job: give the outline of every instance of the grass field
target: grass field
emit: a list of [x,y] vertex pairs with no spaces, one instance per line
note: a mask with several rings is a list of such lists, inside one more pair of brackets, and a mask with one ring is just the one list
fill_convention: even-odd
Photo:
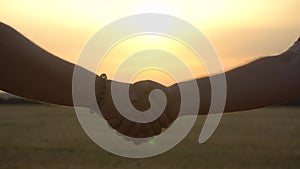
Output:
[[102,168],[109,169],[132,169],[136,168],[155,169],[161,169],[168,168],[177,169],[181,168],[204,169],[236,169],[240,168],[245,169],[296,169],[300,168],[300,108],[286,108],[282,107],[261,109],[250,111],[224,115],[218,128],[212,137],[205,144],[198,144],[197,140],[205,117],[200,117],[192,131],[182,142],[173,149],[161,155],[155,157],[143,159],[131,159],[119,157],[111,154],[103,150],[92,142],[86,135],[82,129],[77,119],[73,109],[59,107],[38,105],[18,106],[2,106],[0,108],[0,169],[34,169],[38,168],[53,169],[75,169],[79,168],[90,169]]

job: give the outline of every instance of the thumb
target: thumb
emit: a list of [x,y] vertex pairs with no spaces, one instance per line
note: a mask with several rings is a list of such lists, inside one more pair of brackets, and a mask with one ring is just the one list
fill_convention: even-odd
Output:
[[141,99],[142,99],[142,97],[140,93],[133,91],[135,92],[131,92],[130,96],[129,96],[132,101],[137,101]]
[[137,101],[141,100],[144,96],[144,89],[141,87],[137,85],[131,85],[130,88],[129,96],[132,101]]

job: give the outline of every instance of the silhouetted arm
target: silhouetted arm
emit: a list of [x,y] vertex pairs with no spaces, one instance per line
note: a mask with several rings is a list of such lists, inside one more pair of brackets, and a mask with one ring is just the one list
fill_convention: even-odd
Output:
[[[300,53],[299,46],[300,40],[289,50],[277,56],[265,57],[245,65],[226,72],[225,72],[227,84],[227,97],[225,109],[225,112],[229,112],[254,109],[257,108],[274,105],[280,103],[286,102],[300,97]],[[210,106],[211,96],[211,89],[209,77],[197,79],[197,81],[201,98],[199,114],[207,114]],[[179,96],[180,98],[176,83],[171,88],[175,94],[177,91],[177,99]],[[298,45],[297,52],[290,51],[296,49],[295,45]],[[188,81],[181,83],[190,83]]]
[[[72,80],[73,70],[75,65],[59,58],[41,48],[19,33],[12,28],[0,22],[0,89],[7,92],[23,97],[39,101],[68,106],[73,106],[72,95]],[[83,69],[86,74],[93,74],[90,72]]]
[[[72,84],[73,72],[75,65],[59,58],[41,48],[12,28],[0,22],[0,90],[2,90],[25,98],[48,103],[69,106],[73,106],[72,91]],[[154,135],[160,133],[163,127],[168,127],[169,123],[167,117],[163,114],[151,123],[144,123],[142,124],[130,121],[122,116],[116,108],[112,98],[111,87],[112,80],[106,80],[106,86],[107,86],[102,99],[98,104],[102,115],[111,127],[115,129],[119,132],[134,137],[149,137]],[[143,85],[131,85],[127,83],[116,82],[114,83],[120,87],[119,89],[124,89],[124,85],[130,85],[131,90],[130,95],[137,95],[144,96],[146,92]],[[91,105],[94,97],[90,97],[90,93],[81,93],[80,105],[75,104],[77,106],[95,109],[95,105]],[[92,77],[96,76],[95,74],[81,67],[77,67],[82,70],[79,75]],[[144,109],[147,104],[138,100],[134,100],[134,106]],[[101,91],[99,87],[102,82],[99,76],[97,76],[96,81],[95,92]]]

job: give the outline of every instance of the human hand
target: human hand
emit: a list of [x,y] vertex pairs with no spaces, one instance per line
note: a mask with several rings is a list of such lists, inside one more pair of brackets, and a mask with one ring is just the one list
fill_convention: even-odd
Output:
[[[130,98],[132,103],[135,108],[141,111],[145,111],[150,108],[150,104],[148,100],[149,95],[151,91],[155,89],[159,89],[163,91],[167,98],[167,104],[165,109],[163,113],[156,119],[151,122],[147,123],[142,123],[134,122],[122,116],[120,112],[118,112],[113,102],[111,90],[111,85],[112,81],[108,80],[107,82],[107,86],[104,97],[99,104],[100,109],[103,116],[111,127],[124,135],[136,138],[140,138],[151,137],[157,135],[161,133],[163,128],[167,128],[176,118],[178,113],[179,108],[179,104],[176,103],[173,95],[168,88],[158,83],[149,80],[145,81],[138,82],[134,84],[129,86],[129,92]],[[114,82],[121,88],[125,85],[129,85],[124,83]],[[173,100],[172,102],[169,100]]]
[[[167,100],[166,106],[164,110],[160,116],[156,119],[151,122],[147,123],[152,127],[148,128],[144,126],[139,126],[141,127],[141,131],[145,137],[149,137],[153,136],[158,135],[161,133],[164,128],[168,128],[171,123],[176,119],[179,112],[180,104],[180,102],[177,87],[172,87],[172,89],[153,81],[147,80],[143,81],[140,81],[136,83],[133,84],[130,89],[130,94],[131,100],[133,104],[137,109],[141,111],[145,111],[150,108],[149,97],[150,93],[155,89],[158,89],[164,92],[165,95]],[[136,126],[132,126],[131,130],[136,130]],[[149,131],[151,128],[153,132]]]

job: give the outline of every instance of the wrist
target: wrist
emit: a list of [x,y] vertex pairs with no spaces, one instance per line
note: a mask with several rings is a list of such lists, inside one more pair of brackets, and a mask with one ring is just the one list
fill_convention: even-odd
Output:
[[102,73],[104,74],[100,74],[102,75],[96,77],[95,85],[95,89],[97,102],[101,102],[101,101],[104,97],[107,87],[107,78],[106,74]]
[[181,95],[180,97],[180,90],[178,84],[177,83],[175,84],[171,85],[173,86],[168,87],[169,92],[172,97],[170,98],[172,99],[176,99],[176,100],[180,99]]
[[[107,78],[105,74],[101,74],[100,76],[98,75],[96,76],[95,83],[95,96],[97,105],[94,106],[97,106],[99,108],[103,105],[103,101],[104,103],[106,99],[107,101],[107,97],[109,94],[108,90],[110,90],[110,85],[111,81],[109,80],[107,80]],[[98,108],[93,107],[91,109],[92,111],[97,109]]]
[[179,113],[180,106],[181,100],[180,90],[178,84],[176,83],[169,87],[168,88],[169,95],[168,100],[168,105],[170,105],[170,108],[171,112],[175,113],[175,114]]

